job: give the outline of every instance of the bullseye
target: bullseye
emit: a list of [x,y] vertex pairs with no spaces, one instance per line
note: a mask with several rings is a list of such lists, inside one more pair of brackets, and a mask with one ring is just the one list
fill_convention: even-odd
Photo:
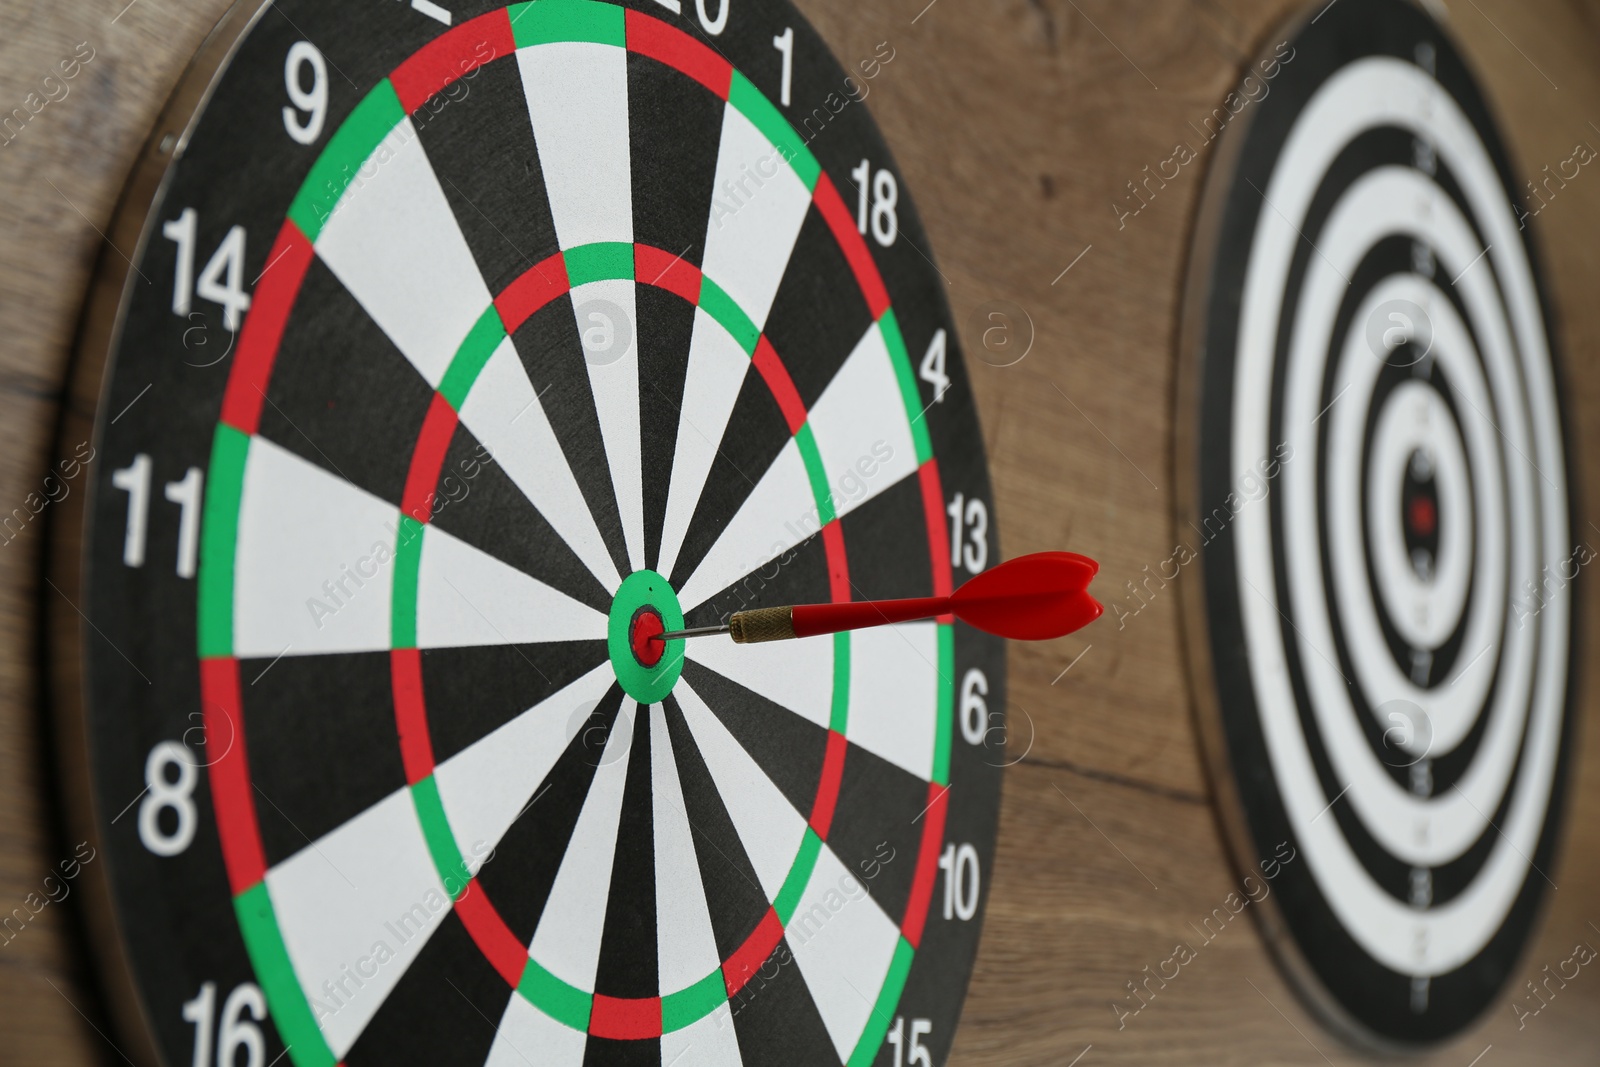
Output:
[[630,625],[629,642],[635,658],[645,667],[654,667],[660,662],[666,646],[661,637],[665,630],[661,615],[654,608],[644,607],[636,613]]

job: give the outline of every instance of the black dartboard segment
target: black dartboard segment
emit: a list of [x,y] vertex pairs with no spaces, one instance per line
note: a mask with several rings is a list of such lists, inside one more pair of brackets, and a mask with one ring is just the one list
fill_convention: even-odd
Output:
[[89,625],[79,637],[93,797],[125,951],[152,1036],[168,1062],[343,1064],[917,1064],[946,1059],[976,949],[996,830],[1005,677],[1003,643],[947,620],[763,646],[705,639],[649,668],[633,657],[627,634],[642,611],[679,627],[756,605],[941,594],[1000,557],[978,423],[937,274],[892,159],[856,98],[893,56],[887,44],[844,69],[784,0],[329,5],[285,0],[247,13],[181,139],[145,220],[100,386],[96,444],[105,463],[89,504],[79,584]]
[[1249,105],[1222,135],[1191,269],[1180,464],[1188,523],[1197,541],[1203,593],[1190,607],[1197,689],[1241,864],[1291,855],[1275,884],[1282,954],[1309,999],[1351,1037],[1389,1047],[1440,1042],[1467,1027],[1498,994],[1529,937],[1552,860],[1568,767],[1577,555],[1559,382],[1543,289],[1511,170],[1481,93],[1452,43],[1419,7],[1393,0],[1348,0],[1307,12],[1251,73]]

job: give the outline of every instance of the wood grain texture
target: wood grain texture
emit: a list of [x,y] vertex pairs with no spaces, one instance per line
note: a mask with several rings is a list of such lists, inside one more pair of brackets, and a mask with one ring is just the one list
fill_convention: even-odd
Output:
[[[845,64],[887,40],[897,51],[868,98],[923,216],[962,332],[984,422],[1006,556],[1065,546],[1100,558],[1105,598],[1171,553],[1174,352],[1181,283],[1207,156],[1186,167],[1144,212],[1120,226],[1111,205],[1142,168],[1167,157],[1216,104],[1294,5],[1283,0],[935,0],[799,0]],[[1015,647],[1011,658],[1012,743],[1029,754],[1008,772],[986,931],[952,1064],[1071,1064],[1111,1064],[1346,1064],[1364,1060],[1311,1018],[1276,971],[1256,923],[1241,915],[1120,1031],[1110,1006],[1238,884],[1213,816],[1191,714],[1174,586],[1118,628],[1114,617],[1062,641]],[[50,104],[0,151],[0,517],[22,506],[57,459],[58,401],[86,283],[106,229],[128,170],[157,112],[226,0],[0,0],[0,111],[11,109],[81,40],[96,49],[66,98]],[[1575,142],[1600,143],[1600,20],[1593,4],[1463,0],[1447,4],[1456,35],[1486,83],[1523,179],[1569,156]],[[42,524],[36,519],[0,547],[0,913],[19,905],[73,846],[60,828],[38,691],[37,611]],[[44,911],[0,950],[0,1064],[119,1063],[71,898]],[[1600,369],[1592,358],[1600,339],[1600,180],[1585,171],[1534,221],[1558,316],[1586,520],[1600,525]],[[1577,940],[1600,943],[1600,788],[1600,726],[1591,678],[1581,694],[1584,716],[1568,828],[1545,918],[1517,982],[1567,957]],[[1600,976],[1586,970],[1522,1031],[1504,1000],[1475,1031],[1420,1063],[1459,1065],[1590,1063],[1600,1045]],[[1028,358],[1005,370],[982,364],[974,313],[996,299],[1024,308],[1035,334]],[[1589,626],[1581,658],[1600,664],[1600,628]],[[1583,587],[1588,618],[1596,618],[1596,582]]]

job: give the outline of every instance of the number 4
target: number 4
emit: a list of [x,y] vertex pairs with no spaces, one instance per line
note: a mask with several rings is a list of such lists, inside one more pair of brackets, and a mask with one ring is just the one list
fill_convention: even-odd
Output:
[[934,386],[934,403],[941,402],[950,385],[950,379],[946,373],[947,339],[946,331],[941,327],[934,336],[920,365],[919,377]]

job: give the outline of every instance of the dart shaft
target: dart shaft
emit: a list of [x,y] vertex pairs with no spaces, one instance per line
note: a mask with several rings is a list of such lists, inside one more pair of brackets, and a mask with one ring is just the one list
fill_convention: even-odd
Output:
[[897,600],[792,606],[756,609],[734,613],[729,619],[728,632],[737,643],[752,643],[812,636],[927,618],[949,612],[949,598],[929,597]]
[[949,598],[931,597],[899,600],[774,607],[733,612],[726,625],[693,628],[663,633],[658,639],[664,641],[727,633],[736,643],[754,643],[805,637],[926,618],[949,612]]
[[713,625],[666,632],[656,636],[655,640],[662,641],[726,634],[730,632],[730,625]]

